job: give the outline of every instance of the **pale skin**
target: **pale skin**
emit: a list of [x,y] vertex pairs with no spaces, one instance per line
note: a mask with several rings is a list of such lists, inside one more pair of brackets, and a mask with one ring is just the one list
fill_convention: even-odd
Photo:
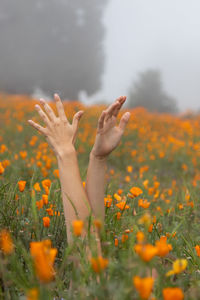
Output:
[[105,177],[107,161],[107,158],[112,151],[119,145],[120,141],[130,117],[130,113],[128,112],[124,113],[120,120],[118,127],[117,124],[117,117],[122,106],[126,100],[126,96],[121,96],[102,113],[99,119],[98,124],[96,137],[94,145],[90,154],[90,159],[88,167],[86,183],[86,192],[91,205],[91,207],[95,216],[96,217],[103,221],[105,216],[104,195]]
[[70,124],[66,117],[62,103],[58,95],[55,93],[54,98],[56,105],[58,114],[58,118],[51,108],[43,98],[40,101],[41,106],[37,105],[35,107],[46,126],[45,128],[31,120],[28,120],[29,124],[31,125],[46,137],[49,144],[53,150],[57,158],[59,171],[62,195],[65,220],[67,229],[68,241],[70,243],[72,239],[71,232],[71,225],[73,220],[80,219],[85,221],[91,212],[86,193],[83,187],[79,171],[77,157],[74,145],[77,133],[79,121],[84,111],[80,111],[75,114],[73,118],[72,124]]
[[86,184],[86,189],[83,188],[79,170],[76,152],[74,146],[78,129],[78,124],[80,119],[83,114],[83,111],[76,112],[71,125],[67,119],[61,100],[57,94],[53,95],[56,103],[58,117],[44,99],[39,100],[41,105],[36,105],[35,107],[46,126],[45,128],[31,120],[27,122],[45,136],[49,144],[53,150],[57,158],[60,177],[62,195],[65,219],[67,229],[68,241],[71,242],[71,225],[72,221],[78,218],[85,221],[90,214],[92,209],[94,216],[100,218],[103,222],[104,216],[104,189],[105,181],[106,159],[111,152],[116,148],[120,141],[130,116],[129,111],[122,116],[118,126],[116,126],[117,116],[127,97],[121,96],[102,113],[98,122],[97,133],[94,145],[90,154],[90,158],[87,175]]

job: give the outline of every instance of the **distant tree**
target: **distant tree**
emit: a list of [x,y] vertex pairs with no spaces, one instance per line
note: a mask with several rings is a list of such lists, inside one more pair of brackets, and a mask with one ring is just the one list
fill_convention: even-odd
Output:
[[163,89],[163,87],[161,79],[161,75],[160,71],[156,70],[148,70],[139,74],[139,80],[135,84],[130,90],[128,99],[128,107],[134,107],[141,106],[146,108],[147,110],[151,111],[164,112],[173,113],[177,112],[177,107],[176,102],[173,98],[166,94],[166,93]]
[[48,94],[59,91],[61,95],[70,99],[77,99],[79,91],[84,90],[90,95],[96,92],[101,86],[101,77],[104,67],[103,39],[104,35],[104,28],[102,22],[102,17],[103,11],[108,0],[34,0],[0,0],[0,39],[1,43],[0,60],[0,90],[15,93],[31,93],[37,88],[41,89]]

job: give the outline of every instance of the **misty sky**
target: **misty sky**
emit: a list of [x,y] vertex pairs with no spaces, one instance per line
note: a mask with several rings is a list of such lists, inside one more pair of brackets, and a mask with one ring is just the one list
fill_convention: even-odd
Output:
[[137,74],[149,68],[157,68],[161,70],[163,74],[163,83],[166,91],[172,96],[177,99],[180,110],[184,110],[188,108],[200,108],[200,6],[200,0],[108,0],[110,1],[105,12],[104,21],[107,31],[105,38],[105,44],[106,62],[105,73],[103,77],[103,84],[101,92],[89,99],[104,99],[110,102],[116,97],[120,95],[127,95],[130,86],[132,81],[137,79]]

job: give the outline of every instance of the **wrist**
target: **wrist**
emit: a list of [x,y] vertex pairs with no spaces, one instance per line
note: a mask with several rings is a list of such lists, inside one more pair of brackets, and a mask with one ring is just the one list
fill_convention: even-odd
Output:
[[76,155],[76,151],[73,145],[69,146],[71,147],[66,147],[62,149],[59,150],[56,154],[57,159],[62,160],[66,158],[70,158],[72,156]]
[[108,155],[100,155],[94,154],[96,153],[92,150],[90,153],[90,159],[93,159],[104,162],[105,161],[107,160]]

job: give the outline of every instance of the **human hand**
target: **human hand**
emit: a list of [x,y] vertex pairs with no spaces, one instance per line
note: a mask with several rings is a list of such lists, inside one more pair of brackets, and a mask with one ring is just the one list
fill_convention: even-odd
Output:
[[105,111],[103,111],[100,117],[98,122],[97,133],[94,145],[91,154],[97,158],[101,159],[106,157],[117,147],[120,142],[120,141],[130,117],[130,113],[128,112],[124,113],[120,120],[119,124],[120,125],[116,126],[117,118],[119,112],[122,106],[126,100],[126,96],[122,96],[118,98],[117,98],[115,102],[108,107]]
[[74,145],[78,129],[78,124],[80,119],[83,114],[83,111],[79,111],[74,115],[73,120],[71,125],[69,122],[65,114],[62,102],[58,94],[55,94],[54,97],[56,104],[58,114],[58,118],[54,112],[44,99],[40,99],[40,103],[43,107],[43,110],[39,105],[35,105],[35,107],[46,126],[47,127],[43,127],[32,120],[28,120],[29,124],[39,131],[42,134],[46,137],[47,141],[52,148],[56,155],[59,156],[65,153],[68,153],[74,150]]

